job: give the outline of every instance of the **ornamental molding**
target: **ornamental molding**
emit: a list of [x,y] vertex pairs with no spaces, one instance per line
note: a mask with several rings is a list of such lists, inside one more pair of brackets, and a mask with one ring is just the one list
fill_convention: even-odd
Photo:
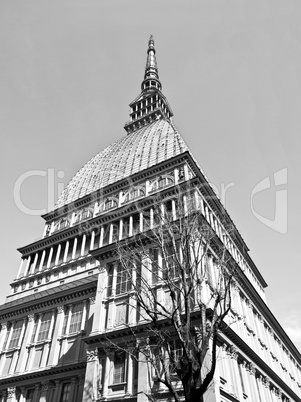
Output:
[[[90,296],[88,295],[95,296],[96,291],[96,287],[93,283],[89,283],[91,287],[82,290],[74,291],[74,293],[71,293],[42,302],[38,303],[33,299],[30,305],[26,307],[12,306],[12,310],[4,314],[0,315],[0,321],[3,320],[5,321],[13,319],[19,319],[23,318],[22,315],[28,315],[33,313],[31,312],[43,312],[40,310],[44,310],[50,307],[54,308],[59,307],[66,304],[72,304],[69,302],[76,302],[83,301],[83,299]],[[56,297],[53,294],[52,297]]]

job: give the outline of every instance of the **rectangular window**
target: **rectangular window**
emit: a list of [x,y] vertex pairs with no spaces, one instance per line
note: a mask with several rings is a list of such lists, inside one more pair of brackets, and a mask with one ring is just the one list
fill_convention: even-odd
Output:
[[113,380],[113,384],[119,384],[125,382],[125,353],[123,352],[116,352],[114,356],[114,363]]
[[170,374],[176,374],[176,369],[178,365],[179,361],[183,354],[183,351],[181,343],[179,340],[174,340],[169,344],[170,348],[169,361],[169,366]]
[[143,231],[147,231],[151,229],[151,215],[150,210],[144,210],[143,213]]
[[65,335],[66,334],[66,330],[68,318],[69,310],[67,309],[65,309],[64,314],[64,319],[62,329],[62,335]]
[[114,264],[109,264],[108,267],[108,280],[107,293],[107,297],[110,297],[112,294],[112,286],[113,280],[114,268]]
[[117,269],[117,276],[116,291],[116,295],[118,295],[129,291],[132,287],[131,276],[129,272],[123,267],[121,263],[119,263]]
[[64,384],[63,384],[61,393],[60,402],[69,402],[70,395],[71,389],[71,385],[70,383],[66,383]]
[[179,269],[180,249],[180,245],[178,241],[175,246],[177,250],[175,250],[173,245],[167,246],[162,250],[162,264],[164,279],[171,278],[175,278],[179,276]]
[[21,333],[23,324],[23,321],[21,320],[16,322],[12,330],[13,331],[11,339],[9,345],[9,349],[17,347],[20,340]]
[[79,331],[81,327],[82,318],[83,314],[83,305],[81,302],[80,304],[76,304],[73,308],[71,315],[70,327],[69,328],[69,334],[74,333]]
[[4,351],[6,349],[8,340],[10,333],[10,332],[12,329],[12,328],[11,324],[8,324],[8,327],[4,342],[3,347]]
[[49,335],[50,323],[51,325],[52,312],[48,312],[44,314],[41,320],[41,322],[39,332],[37,340],[38,342],[47,339]]
[[119,222],[116,222],[112,223],[112,242],[117,242],[119,239]]
[[11,355],[5,355],[7,356],[3,355],[3,356],[5,359],[4,366],[2,371],[2,375],[6,375],[9,374],[12,361],[13,353],[9,354]]
[[159,258],[158,260],[159,253],[158,249],[150,249],[150,256],[152,267],[152,284],[156,284],[157,283],[159,279],[158,275],[159,269],[158,262],[159,264]]
[[110,225],[107,225],[103,226],[103,243],[102,245],[104,246],[109,244],[110,227]]
[[140,231],[140,214],[136,214],[132,216],[133,220],[132,218],[133,224],[132,236],[133,235],[138,234]]
[[116,304],[115,323],[116,326],[122,325],[126,323],[127,323],[127,303],[125,302],[117,304]]
[[123,219],[123,224],[122,237],[123,239],[128,237],[129,235],[129,217]]
[[35,319],[34,326],[31,338],[31,342],[32,344],[35,340],[35,338],[38,322],[38,318],[36,315]]

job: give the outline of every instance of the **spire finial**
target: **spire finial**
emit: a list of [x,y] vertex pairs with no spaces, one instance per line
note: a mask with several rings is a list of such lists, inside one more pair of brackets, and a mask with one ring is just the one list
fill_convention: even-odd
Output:
[[156,54],[154,42],[153,35],[150,35],[149,41],[148,43],[147,58],[145,70],[144,79],[141,86],[142,91],[146,91],[154,89],[158,89],[161,90],[162,86],[160,81],[159,79],[157,63],[156,58]]
[[159,78],[156,58],[156,54],[153,37],[151,34],[148,42],[147,57],[144,78],[141,86],[142,92],[130,105],[130,121],[125,124],[125,129],[129,134],[134,131],[161,118],[171,121],[173,114],[166,98],[161,91],[162,86]]

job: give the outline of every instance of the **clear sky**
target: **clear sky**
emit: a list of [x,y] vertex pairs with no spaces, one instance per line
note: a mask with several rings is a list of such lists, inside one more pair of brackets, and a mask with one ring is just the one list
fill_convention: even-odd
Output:
[[[38,0],[16,1],[2,0],[0,4],[0,85],[1,185],[2,216],[0,301],[3,302],[18,269],[21,255],[15,249],[42,237],[44,219],[20,210],[21,203],[31,210],[48,209],[61,187],[69,181],[79,168],[100,150],[125,134],[123,126],[128,119],[128,105],[139,93],[145,65],[147,44],[150,33],[154,35],[160,79],[175,116],[174,121],[209,179],[224,199],[226,207],[250,249],[250,254],[268,284],[267,299],[271,309],[301,351],[300,256],[301,191],[300,187],[301,77],[301,1],[253,1],[235,0],[160,1]],[[14,187],[20,176],[30,171],[27,177],[16,195]],[[226,196],[222,192],[227,187]]]

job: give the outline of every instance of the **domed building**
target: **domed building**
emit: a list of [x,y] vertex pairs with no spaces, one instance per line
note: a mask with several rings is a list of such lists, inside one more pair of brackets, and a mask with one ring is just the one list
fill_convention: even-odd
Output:
[[[245,243],[182,137],[173,124],[171,107],[163,94],[158,72],[154,42],[152,36],[148,44],[146,68],[140,94],[130,105],[130,121],[125,125],[126,135],[101,151],[77,172],[60,196],[54,210],[44,215],[45,229],[41,239],[19,249],[21,256],[21,264],[6,301],[0,308],[0,402],[17,402],[145,401],[154,388],[157,400],[170,400],[171,395],[166,387],[158,385],[146,362],[127,354],[125,348],[115,352],[130,337],[129,332],[134,326],[139,336],[146,336],[145,323],[130,306],[131,288],[127,274],[119,270],[117,245],[137,235],[142,235],[155,226],[155,208],[167,208],[163,201],[167,195],[170,201],[170,213],[176,216],[177,206],[173,195],[178,188],[188,189],[204,219],[239,271],[239,279],[233,289],[233,314],[239,318],[218,333],[216,369],[213,380],[204,397],[204,401],[250,401],[254,402],[301,401],[301,356],[266,304],[265,293],[266,282],[250,257]],[[158,256],[159,266],[166,264],[163,255]]]

